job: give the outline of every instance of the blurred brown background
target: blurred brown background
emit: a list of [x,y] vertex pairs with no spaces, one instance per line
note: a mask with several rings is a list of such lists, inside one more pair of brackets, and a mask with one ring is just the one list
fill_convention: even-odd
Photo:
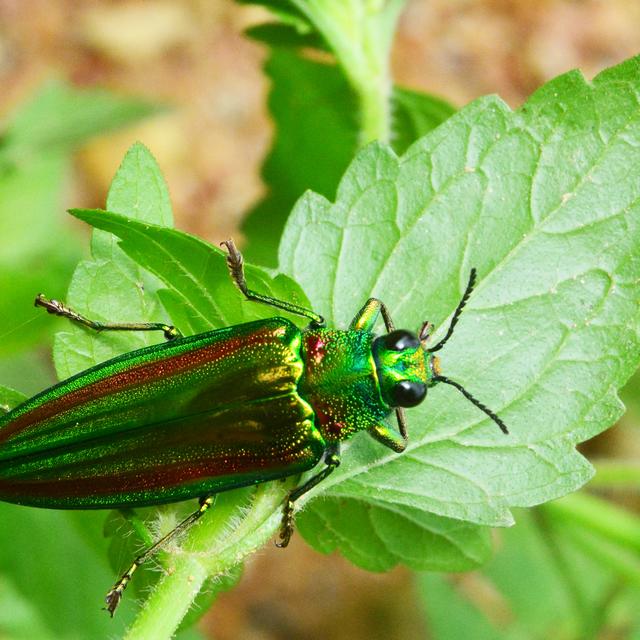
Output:
[[[80,86],[97,85],[176,106],[173,112],[90,144],[78,155],[75,191],[68,200],[77,206],[103,206],[107,186],[128,145],[137,138],[145,142],[158,159],[168,181],[180,227],[215,240],[226,236],[261,193],[257,170],[269,144],[270,130],[265,104],[268,87],[262,75],[263,48],[243,37],[242,30],[266,17],[262,9],[236,6],[231,0],[148,0],[142,1],[0,0],[0,116],[5,116],[52,74],[68,78]],[[393,56],[393,73],[398,84],[443,96],[459,107],[481,94],[498,93],[512,106],[518,106],[534,89],[548,79],[577,66],[588,76],[637,52],[640,29],[640,3],[634,0],[569,1],[565,0],[518,1],[514,0],[413,0],[408,3],[401,20]]]
[[[142,140],[156,156],[169,183],[178,226],[217,242],[234,231],[246,210],[262,195],[259,166],[268,149],[271,132],[266,106],[268,87],[260,69],[266,52],[242,36],[243,29],[262,20],[266,14],[260,9],[236,6],[231,0],[138,1],[0,0],[0,119],[5,117],[51,75],[66,77],[79,86],[101,86],[176,107],[170,111],[119,133],[95,139],[80,151],[65,204],[86,207],[103,207],[107,187],[126,149],[136,140]],[[545,80],[577,66],[590,78],[602,69],[639,52],[640,4],[637,0],[538,0],[411,0],[402,16],[393,55],[393,71],[396,83],[445,97],[458,107],[483,94],[498,93],[515,108]],[[304,638],[362,638],[409,639],[426,637],[420,610],[415,601],[409,574],[400,569],[385,575],[366,574],[336,557],[326,558],[310,552],[298,538],[285,553],[268,548],[249,564],[240,587],[225,595],[200,625],[218,639],[274,640]]]

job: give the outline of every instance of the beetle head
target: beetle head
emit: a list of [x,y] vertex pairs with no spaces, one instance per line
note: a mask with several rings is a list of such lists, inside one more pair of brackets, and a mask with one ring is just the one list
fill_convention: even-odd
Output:
[[392,407],[413,407],[421,403],[426,396],[428,387],[433,386],[435,377],[439,374],[439,362],[437,358],[425,350],[421,339],[418,335],[406,330],[398,329],[375,339],[372,348],[382,395],[385,402]]
[[428,388],[440,382],[453,386],[497,424],[504,433],[509,433],[505,423],[490,409],[478,400],[460,384],[441,374],[439,358],[433,354],[444,346],[451,336],[475,284],[476,270],[472,269],[467,287],[455,310],[445,336],[434,346],[427,346],[434,326],[427,321],[423,323],[417,335],[405,330],[395,330],[374,340],[372,347],[383,399],[391,407],[412,407],[421,403],[426,396]]

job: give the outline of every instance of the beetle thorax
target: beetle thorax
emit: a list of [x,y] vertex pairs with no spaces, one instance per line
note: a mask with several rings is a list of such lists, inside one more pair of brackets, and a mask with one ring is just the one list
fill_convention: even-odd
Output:
[[390,410],[381,397],[376,368],[372,353],[372,336],[368,332],[319,329],[304,331],[301,351],[305,366],[304,373],[299,386],[301,396],[311,404],[315,413],[316,425],[327,442],[343,441],[357,431],[366,429],[378,423],[388,415]]

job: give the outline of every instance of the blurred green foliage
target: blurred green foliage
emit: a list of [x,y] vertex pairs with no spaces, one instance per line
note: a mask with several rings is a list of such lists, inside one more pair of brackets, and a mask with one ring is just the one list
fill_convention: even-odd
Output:
[[[0,316],[3,320],[0,344],[0,382],[32,394],[51,379],[50,375],[34,358],[24,355],[24,351],[52,334],[54,326],[33,309],[33,299],[38,292],[46,291],[59,296],[66,288],[70,277],[84,250],[83,235],[64,212],[67,178],[73,149],[94,135],[104,133],[148,116],[158,111],[160,107],[140,100],[122,97],[98,89],[78,90],[58,81],[51,81],[12,114],[0,136],[0,291]],[[19,353],[19,369],[32,371],[28,377],[16,372],[16,366],[6,359]]]
[[[307,59],[291,48],[283,48],[281,42],[271,52],[264,69],[271,82],[269,108],[275,123],[275,136],[271,150],[263,166],[262,175],[268,194],[250,211],[243,224],[247,244],[244,251],[248,260],[268,266],[276,266],[277,250],[288,215],[296,201],[309,189],[333,200],[340,179],[359,146],[357,97],[347,81],[335,66]],[[453,107],[440,98],[396,87],[391,96],[392,129],[390,142],[396,152],[401,153],[413,142],[439,125],[454,112]]]
[[[32,348],[49,341],[57,323],[33,307],[33,299],[40,290],[59,296],[65,291],[85,245],[84,235],[63,211],[67,178],[74,149],[92,136],[129,124],[160,111],[160,107],[137,99],[121,97],[102,90],[79,90],[59,81],[52,81],[13,113],[0,136],[0,268],[0,383],[31,395],[53,381],[51,370]],[[27,509],[0,503],[0,636],[25,640],[102,637],[123,631],[134,607],[127,603],[120,620],[112,623],[100,611],[100,602],[95,598],[114,578],[108,563],[107,542],[102,533],[105,514],[85,512],[74,513]],[[14,405],[21,394],[3,393],[0,405]]]
[[597,541],[593,553],[586,553],[564,527],[550,520],[543,508],[530,513],[520,512],[516,516],[517,526],[498,533],[498,553],[481,571],[463,576],[419,575],[417,582],[431,634],[435,640],[469,637],[481,640],[530,640],[552,638],[559,640],[589,640],[599,638],[640,638],[640,582],[627,580],[619,571],[598,557],[597,549],[606,543],[602,540]]

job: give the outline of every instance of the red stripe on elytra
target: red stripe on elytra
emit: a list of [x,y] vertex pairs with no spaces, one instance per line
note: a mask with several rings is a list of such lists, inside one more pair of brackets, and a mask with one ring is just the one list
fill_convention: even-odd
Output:
[[[22,497],[58,500],[114,496],[168,489],[208,479],[214,479],[246,473],[270,470],[280,467],[284,470],[301,457],[299,451],[292,454],[270,459],[261,456],[227,457],[222,460],[204,459],[147,470],[106,476],[44,480],[22,480],[0,479],[0,495],[4,500],[18,499]],[[100,504],[98,499],[95,504]]]
[[221,359],[234,354],[248,344],[254,344],[258,341],[265,342],[265,338],[275,338],[272,329],[265,329],[246,336],[226,339],[185,353],[167,357],[153,362],[140,364],[70,392],[59,398],[47,402],[18,417],[0,430],[0,443],[9,439],[12,435],[36,426],[42,422],[88,401],[95,400],[160,378],[178,374]]

